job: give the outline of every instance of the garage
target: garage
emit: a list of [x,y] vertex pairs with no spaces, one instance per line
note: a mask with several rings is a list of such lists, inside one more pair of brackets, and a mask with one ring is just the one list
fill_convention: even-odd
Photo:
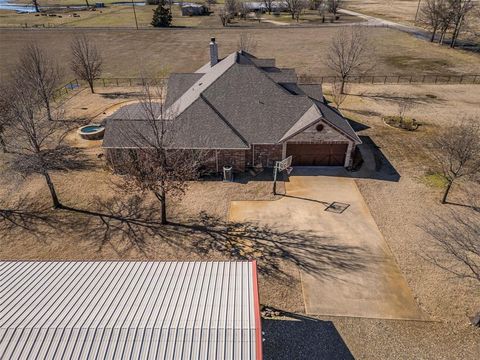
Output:
[[287,156],[292,156],[292,166],[344,166],[348,144],[299,144],[289,143],[287,146]]

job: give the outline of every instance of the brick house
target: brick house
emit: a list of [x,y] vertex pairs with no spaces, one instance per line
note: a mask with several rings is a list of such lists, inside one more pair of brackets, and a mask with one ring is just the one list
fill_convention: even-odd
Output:
[[[361,142],[349,123],[340,113],[325,102],[320,84],[298,84],[295,69],[278,68],[274,59],[260,59],[244,51],[237,51],[219,60],[217,44],[213,38],[210,44],[210,61],[194,73],[172,73],[168,80],[165,113],[174,114],[175,131],[168,143],[172,149],[207,149],[211,155],[206,166],[213,171],[220,172],[224,166],[232,166],[235,171],[244,171],[250,167],[272,167],[276,161],[291,155],[293,166],[351,166],[355,147]],[[143,129],[141,106],[134,104],[123,107],[107,119],[103,145],[108,160],[112,162],[123,150],[138,147],[138,142],[125,134],[142,133],[148,138],[147,128]]]

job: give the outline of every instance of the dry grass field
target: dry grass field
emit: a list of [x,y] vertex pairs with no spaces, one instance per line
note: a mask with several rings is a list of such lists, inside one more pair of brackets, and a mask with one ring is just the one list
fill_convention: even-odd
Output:
[[[104,58],[104,77],[135,77],[145,70],[151,73],[157,72],[164,68],[176,72],[186,72],[194,70],[208,61],[208,44],[210,36],[215,36],[219,45],[219,50],[221,57],[235,50],[241,33],[246,32],[253,34],[258,44],[254,53],[261,57],[275,57],[279,66],[296,68],[298,73],[313,76],[332,75],[326,64],[327,51],[330,39],[337,29],[331,28],[288,28],[280,27],[275,29],[262,29],[246,30],[229,28],[209,30],[205,29],[125,30],[81,30],[86,34],[94,38]],[[367,29],[372,43],[372,69],[369,73],[380,75],[444,73],[480,73],[480,55],[434,45],[394,30],[378,29]],[[29,41],[33,41],[55,56],[65,70],[65,81],[74,77],[69,71],[68,65],[70,58],[70,41],[80,30],[69,29],[29,30],[18,31],[3,29],[0,33],[0,76],[4,76],[15,64],[22,45]]]
[[[84,9],[44,8],[44,14],[28,13],[18,14],[12,11],[0,10],[0,27],[115,27],[132,28],[136,27],[133,9],[130,4],[111,5],[107,3],[107,7],[96,9],[95,11]],[[259,28],[277,25],[312,25],[321,24],[325,26],[330,25],[330,16],[326,16],[324,24],[317,11],[311,10],[304,10],[298,22],[285,12],[278,15],[261,14],[262,22],[250,15],[247,19],[233,19],[229,27],[252,27]],[[172,8],[172,27],[221,28],[222,24],[218,14],[223,4],[211,4],[210,9],[212,14],[208,16],[182,16],[180,7],[176,4]],[[151,28],[152,13],[156,6],[150,5],[140,6],[136,5],[135,11],[139,28]],[[341,24],[364,21],[354,16],[341,15],[336,24]],[[73,4],[69,1],[64,4],[56,1],[40,3],[44,6],[67,6]],[[78,1],[74,4],[79,5]]]
[[[313,351],[324,346],[335,354],[329,333],[322,333],[327,325],[334,328],[354,357],[361,359],[410,358],[439,359],[473,359],[478,354],[480,333],[468,324],[468,316],[480,308],[478,290],[473,283],[453,277],[428,262],[423,255],[429,250],[430,239],[421,228],[433,213],[444,216],[457,207],[438,204],[442,189],[425,181],[425,177],[432,169],[430,150],[431,142],[439,130],[461,120],[464,116],[479,116],[480,93],[477,86],[469,85],[380,86],[353,85],[342,108],[345,115],[356,123],[360,136],[375,143],[386,158],[377,164],[379,171],[388,173],[394,171],[400,175],[399,182],[358,178],[357,183],[368,204],[377,224],[389,245],[419,305],[436,322],[394,321],[345,318],[322,318],[300,322],[284,331],[276,329],[281,323],[267,323],[271,333],[266,346],[281,358],[295,358],[307,351],[297,345],[306,340]],[[67,142],[78,148],[83,155],[84,168],[76,171],[54,173],[53,177],[62,201],[78,211],[69,210],[34,212],[50,205],[43,179],[35,177],[24,179],[11,177],[5,167],[6,156],[0,153],[0,198],[4,207],[12,207],[21,202],[22,208],[37,216],[26,228],[0,226],[0,258],[7,259],[214,259],[241,259],[245,257],[257,257],[262,270],[260,286],[262,303],[299,314],[304,312],[298,270],[283,253],[289,234],[280,234],[273,229],[258,229],[245,224],[225,223],[230,200],[274,199],[270,193],[271,183],[267,177],[258,179],[239,178],[237,182],[205,181],[192,183],[184,197],[170,202],[170,220],[175,223],[165,228],[155,224],[158,214],[156,202],[149,196],[138,197],[117,187],[122,178],[111,174],[105,167],[101,154],[100,142],[90,142],[79,139],[74,131],[67,138]],[[99,121],[121,103],[135,99],[138,88],[98,88],[98,94],[91,95],[87,90],[77,91],[65,104],[68,116]],[[387,127],[382,121],[382,116],[395,114],[400,98],[411,98],[417,106],[409,113],[423,124],[415,133]],[[469,184],[463,183],[453,189],[451,200],[457,202],[467,201],[477,195]],[[120,214],[126,219],[150,219],[150,225],[112,218],[108,215]],[[313,345],[311,338],[317,332],[325,335]],[[280,336],[277,344],[272,337],[274,328]],[[77,210],[98,212],[104,216],[89,214]],[[468,216],[468,209],[458,208]]]
[[[345,8],[376,17],[410,25],[415,25],[415,18],[419,2],[418,0],[344,0]],[[464,33],[460,36],[464,39],[480,41],[480,14],[478,13],[479,9],[477,9],[477,12],[471,12],[464,27]]]

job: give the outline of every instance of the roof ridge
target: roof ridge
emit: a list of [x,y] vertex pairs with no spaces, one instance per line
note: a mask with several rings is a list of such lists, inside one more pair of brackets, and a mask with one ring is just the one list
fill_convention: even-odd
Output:
[[[313,101],[315,105],[318,109],[322,115],[322,118],[338,131],[340,132],[354,141],[357,142],[361,143],[361,140],[353,129],[348,121],[343,115],[327,104],[318,101],[312,98]],[[326,117],[324,113],[318,105],[319,104],[325,107],[339,116],[343,118],[344,121],[349,128],[355,136],[353,136],[335,124]]]
[[232,131],[246,146],[250,146],[250,144],[246,140],[230,123],[210,102],[203,94],[200,94],[200,99],[202,99],[218,116]]
[[[207,89],[230,68],[237,63],[238,52],[234,52],[215,65],[189,88],[172,104],[166,109],[167,117],[170,113],[175,112],[175,116],[179,115],[192,105],[200,96]],[[219,70],[218,74],[212,69]]]
[[[317,108],[316,104],[312,103],[312,104],[300,117],[283,135],[280,139],[279,142],[285,141],[306,129],[307,128],[322,118],[323,118],[322,114],[318,107]],[[315,110],[318,115],[316,119],[311,121],[302,127],[298,128],[300,129],[296,129],[291,133],[290,133],[292,130],[312,108]]]

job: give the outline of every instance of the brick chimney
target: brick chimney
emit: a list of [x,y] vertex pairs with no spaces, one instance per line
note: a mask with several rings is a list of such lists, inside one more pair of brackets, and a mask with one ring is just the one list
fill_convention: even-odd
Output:
[[215,38],[212,37],[209,45],[210,49],[210,63],[212,67],[218,63],[218,47],[215,41]]

